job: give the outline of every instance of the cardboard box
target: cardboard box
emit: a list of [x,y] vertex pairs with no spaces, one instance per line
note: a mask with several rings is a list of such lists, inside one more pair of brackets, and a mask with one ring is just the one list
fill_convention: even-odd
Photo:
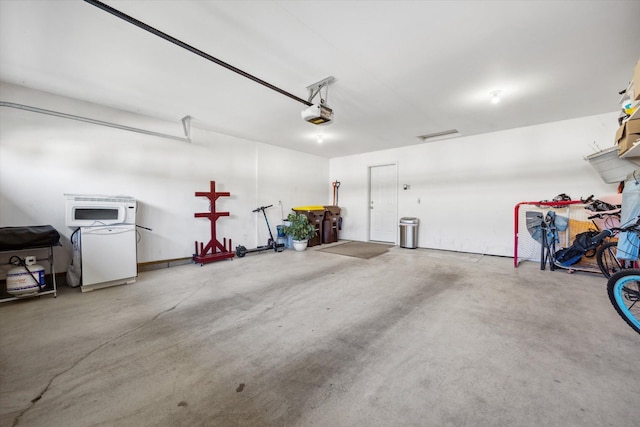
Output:
[[640,138],[640,119],[635,120],[630,120],[625,123],[619,127],[616,133],[615,142],[618,146],[618,155],[620,156],[633,147],[634,143]]

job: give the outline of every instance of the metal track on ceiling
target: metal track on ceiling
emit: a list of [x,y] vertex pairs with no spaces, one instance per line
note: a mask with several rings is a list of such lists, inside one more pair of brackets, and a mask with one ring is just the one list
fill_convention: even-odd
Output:
[[159,37],[187,50],[195,54],[219,65],[277,92],[308,106],[314,105],[312,103],[294,95],[244,71],[237,68],[217,58],[157,29],[97,0],[84,0],[84,1],[134,25]]

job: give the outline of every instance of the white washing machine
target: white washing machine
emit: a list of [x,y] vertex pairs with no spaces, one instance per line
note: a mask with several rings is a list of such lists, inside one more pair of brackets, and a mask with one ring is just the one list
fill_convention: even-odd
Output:
[[82,280],[82,292],[106,287],[135,282],[137,274],[136,229],[135,224],[119,224],[119,225],[85,227],[80,228],[81,238]]

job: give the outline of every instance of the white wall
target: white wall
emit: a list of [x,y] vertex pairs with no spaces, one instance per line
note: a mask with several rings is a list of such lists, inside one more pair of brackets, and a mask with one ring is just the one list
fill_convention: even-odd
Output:
[[[191,144],[3,107],[0,111],[0,226],[51,224],[63,234],[64,247],[56,250],[56,271],[65,271],[70,250],[68,240],[72,230],[64,226],[64,193],[128,194],[139,200],[138,223],[154,231],[139,230],[138,263],[192,256],[195,240],[208,242],[209,220],[193,218],[193,213],[208,210],[208,199],[194,197],[194,191],[208,191],[210,179],[216,181],[218,191],[230,191],[231,197],[218,199],[218,209],[230,212],[232,216],[218,220],[218,235],[250,248],[265,243],[268,236],[263,218],[250,211],[261,205],[275,205],[267,211],[272,231],[293,206],[331,203],[331,181],[341,181],[339,200],[344,220],[341,239],[368,241],[368,166],[398,162],[398,216],[415,216],[421,219],[418,245],[424,247],[511,256],[513,248],[513,206],[520,201],[550,199],[563,191],[576,198],[616,192],[616,185],[605,184],[583,156],[593,153],[592,141],[604,148],[612,145],[618,113],[613,113],[548,124],[332,159],[327,159],[199,129],[194,117]],[[0,84],[0,99],[161,132],[182,136],[182,123],[159,120],[7,84]],[[412,186],[408,191],[401,190],[403,183]]]
[[[617,186],[604,183],[591,165],[583,157],[594,152],[592,148],[594,140],[602,149],[612,146],[617,123],[617,113],[612,113],[468,137],[438,141],[402,148],[331,159],[330,164],[330,178],[340,180],[340,205],[343,209],[343,228],[340,237],[345,239],[367,241],[369,235],[368,168],[374,165],[398,162],[398,217],[413,216],[420,218],[418,246],[422,247],[509,256],[513,256],[513,212],[515,204],[522,201],[549,200],[560,193],[566,193],[575,199],[593,194],[597,196],[617,192]],[[403,184],[410,184],[410,190],[402,190]]]
[[[209,181],[214,180],[218,191],[228,191],[232,196],[218,199],[217,211],[229,211],[231,216],[219,219],[217,228],[219,240],[226,237],[249,248],[265,243],[268,235],[263,218],[250,211],[261,205],[275,205],[268,211],[273,233],[280,222],[281,209],[286,216],[291,207],[303,204],[326,202],[330,184],[328,177],[328,159],[198,129],[194,117],[190,143],[141,134],[2,106],[0,110],[0,226],[53,225],[63,236],[64,248],[56,248],[56,271],[66,271],[70,253],[69,238],[73,230],[64,225],[64,193],[118,194],[133,196],[138,200],[137,223],[154,231],[139,230],[138,259],[139,263],[188,257],[193,254],[195,241],[209,242],[210,224],[206,218],[194,218],[194,213],[209,211],[208,199],[194,196],[195,191],[209,191]],[[3,83],[0,87],[0,100],[43,108],[183,137],[182,123],[151,118]]]
[[[257,193],[259,197],[255,207],[273,204],[273,208],[267,209],[268,218],[275,238],[276,224],[280,224],[282,218],[286,218],[292,207],[310,205],[325,205],[330,203],[327,194],[331,185],[328,177],[329,161],[319,162],[316,156],[300,153],[296,153],[295,159],[291,159],[291,150],[264,144],[260,144],[257,149],[258,155]],[[269,237],[263,217],[260,213],[258,228],[258,233],[260,237],[259,244],[264,245]]]

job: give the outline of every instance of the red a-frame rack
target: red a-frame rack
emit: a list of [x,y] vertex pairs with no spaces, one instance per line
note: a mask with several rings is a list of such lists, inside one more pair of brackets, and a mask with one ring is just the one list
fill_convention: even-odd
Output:
[[232,245],[231,239],[229,239],[229,244],[227,249],[227,241],[225,237],[222,244],[217,240],[216,229],[216,222],[220,216],[229,216],[229,212],[217,212],[215,207],[216,201],[219,197],[226,197],[230,196],[230,192],[215,192],[215,181],[210,181],[210,192],[195,192],[195,197],[207,197],[210,202],[210,212],[198,213],[193,214],[196,218],[201,217],[207,217],[211,222],[211,239],[205,247],[201,241],[199,248],[197,240],[195,243],[195,253],[193,257],[194,261],[201,264],[217,261],[222,259],[233,258],[235,254],[231,249]]

